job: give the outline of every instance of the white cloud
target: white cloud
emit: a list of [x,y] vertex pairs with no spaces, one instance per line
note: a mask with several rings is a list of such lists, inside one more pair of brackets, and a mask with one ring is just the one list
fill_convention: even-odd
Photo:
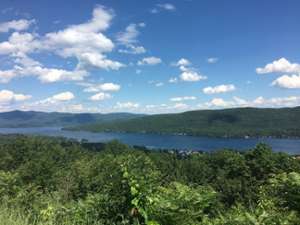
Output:
[[51,99],[53,99],[55,101],[68,101],[74,99],[74,97],[75,97],[73,93],[68,91],[69,92],[63,92],[52,96]]
[[0,55],[10,55],[14,57],[25,57],[27,53],[31,53],[36,50],[40,48],[41,48],[41,43],[35,39],[36,37],[35,35],[28,33],[23,33],[15,32],[13,33],[12,33],[8,40],[4,42],[0,42]]
[[101,84],[88,84],[88,87],[83,90],[85,92],[93,92],[108,91],[115,92],[120,90],[121,86],[119,84],[111,83],[105,83]]
[[181,58],[180,61],[179,59],[175,65],[180,67],[181,66],[187,66],[191,65],[190,61],[184,58]]
[[267,101],[261,96],[259,97],[257,97],[257,98],[253,100],[254,105],[260,105],[265,103]]
[[72,92],[68,91],[64,92],[62,92],[54,95],[45,99],[34,102],[30,104],[29,103],[29,107],[48,107],[53,105],[62,104],[60,103],[64,104],[64,103],[69,101],[75,98],[74,94]]
[[39,66],[31,66],[27,67],[15,66],[12,70],[0,71],[0,83],[6,83],[10,81],[12,79],[17,77],[30,76],[36,76],[41,82],[45,83],[49,83],[61,81],[79,81],[85,79],[83,78],[89,74],[86,71],[82,70],[78,70],[70,71],[61,69],[47,68]]
[[8,105],[13,104],[13,103],[27,100],[31,98],[31,95],[27,95],[16,93],[12,92],[14,91],[6,90],[1,90],[0,93],[0,105]]
[[157,4],[155,8],[151,9],[150,12],[154,14],[159,13],[159,12],[164,10],[165,11],[176,11],[176,7],[172,4],[168,3],[163,3],[165,4]]
[[6,22],[0,23],[0,33],[3,32],[9,32],[10,30],[21,31],[26,30],[36,21],[32,20],[21,19],[19,20],[14,20]]
[[112,96],[108,93],[100,92],[90,97],[90,100],[95,101],[101,101],[112,98]]
[[178,82],[178,78],[174,77],[172,78],[171,78],[167,81],[170,83],[177,83]]
[[40,80],[45,83],[50,83],[60,81],[79,81],[84,79],[84,78],[87,74],[87,72],[83,70],[73,71],[69,71],[61,69],[46,68],[38,67],[31,67],[33,68],[28,68],[23,71],[27,74],[30,74],[37,75]]
[[[196,82],[198,81],[207,79],[207,77],[202,75],[196,71],[197,70],[191,67],[191,62],[188,60],[184,58],[182,58],[179,60],[174,64],[173,65],[177,66],[182,72],[179,77],[182,81],[192,82]],[[177,80],[173,78],[172,79],[173,83],[177,82]],[[169,81],[170,83],[170,80]]]
[[[114,47],[113,42],[102,33],[109,27],[114,15],[112,11],[98,5],[93,11],[93,18],[87,22],[77,25],[68,26],[66,29],[55,32],[48,33],[44,36],[40,36],[36,34],[13,32],[7,41],[0,42],[0,55],[8,55],[12,59],[15,64],[12,69],[4,70],[0,70],[0,82],[5,83],[16,77],[31,76],[35,76],[43,82],[72,81],[82,80],[89,74],[87,71],[90,67],[109,70],[118,70],[126,65],[107,58],[106,53],[111,52]],[[78,64],[74,70],[69,70],[54,68],[48,68],[40,63],[30,58],[29,54],[43,51],[48,51],[57,54],[63,58],[74,57],[78,60]]]
[[113,107],[116,109],[121,109],[119,110],[128,109],[135,109],[139,108],[140,104],[139,106],[139,103],[131,102],[117,102],[117,104]]
[[234,96],[233,99],[236,105],[241,106],[247,106],[249,103],[245,100],[236,96]]
[[145,27],[145,23],[135,24],[134,23],[127,26],[124,32],[120,32],[117,36],[117,40],[118,42],[126,47],[126,49],[121,49],[117,50],[121,53],[132,54],[142,54],[146,52],[146,49],[142,46],[135,46],[134,44],[138,43],[137,37],[141,34],[140,33],[138,29],[140,27]]
[[273,107],[289,107],[298,106],[300,103],[300,96],[295,96],[281,97],[266,99],[264,97],[260,96],[253,101],[254,106]]
[[300,64],[294,63],[290,63],[287,59],[283,58],[278,59],[280,60],[276,60],[271,63],[267,64],[265,67],[261,68],[257,68],[256,71],[258,74],[275,73],[300,73]]
[[144,58],[142,60],[138,61],[138,65],[156,65],[162,63],[162,60],[160,58],[156,57],[148,57]]
[[194,100],[198,99],[194,96],[184,96],[182,97],[174,97],[169,100],[171,101],[178,102],[181,101]]
[[171,11],[175,11],[176,9],[177,8],[173,5],[169,3],[164,3],[166,4],[158,4],[157,6],[166,10]]
[[113,61],[108,59],[103,55],[95,52],[85,52],[87,53],[82,53],[79,58],[80,58],[80,62],[79,67],[83,67],[84,68],[90,66],[102,69],[111,70],[118,70],[122,67],[125,67],[125,65],[117,61]]
[[127,48],[129,49],[120,49],[117,51],[121,53],[132,54],[141,54],[146,53],[146,49],[142,46],[140,46],[128,45]]
[[93,18],[89,21],[83,24],[75,25],[70,26],[63,30],[46,34],[44,44],[46,49],[55,51],[56,53],[65,58],[70,57],[75,57],[78,59],[80,68],[88,66],[96,67],[102,69],[110,69],[117,70],[125,65],[121,63],[116,61],[108,60],[104,54],[113,50],[114,46],[113,42],[105,36],[102,32],[106,30],[110,25],[113,15],[112,11],[107,9],[102,6],[97,6],[93,12]]
[[189,82],[196,82],[198,81],[207,79],[207,77],[199,74],[198,72],[192,71],[186,71],[182,73],[181,72],[180,78],[181,80]]
[[137,37],[138,37],[140,33],[137,28],[140,26],[137,24],[131,23],[133,24],[128,25],[125,30],[124,32],[120,32],[117,36],[117,38],[118,42],[124,45],[127,45],[137,43]]
[[0,69],[0,83],[8,83],[9,81],[17,76],[16,72],[13,70],[7,70],[1,71]]
[[292,76],[286,75],[284,75],[278,78],[274,81],[272,83],[273,86],[278,86],[278,87],[291,89],[300,88],[300,75],[290,75]]
[[230,102],[228,102],[224,100],[221,98],[215,98],[211,100],[207,105],[207,106],[220,107],[228,107],[232,105],[232,103]]
[[236,89],[234,85],[232,84],[227,84],[229,85],[221,84],[223,85],[219,85],[214,87],[206,87],[203,89],[203,93],[208,94],[216,94],[230,92],[234,91]]
[[219,59],[215,57],[210,57],[212,58],[208,58],[207,61],[207,62],[211,64],[216,63],[217,63]]
[[198,105],[202,108],[220,108],[247,107],[294,107],[299,105],[300,103],[300,96],[277,97],[270,98],[268,99],[261,96],[260,96],[252,100],[248,101],[238,97],[233,97],[232,100],[225,100],[221,98],[215,98],[208,102]]

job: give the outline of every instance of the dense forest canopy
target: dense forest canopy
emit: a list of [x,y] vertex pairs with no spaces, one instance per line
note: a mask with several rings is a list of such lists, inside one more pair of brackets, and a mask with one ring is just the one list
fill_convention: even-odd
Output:
[[176,114],[166,114],[146,116],[120,121],[114,121],[102,123],[94,123],[70,128],[74,130],[87,130],[96,132],[103,131],[114,131],[137,132],[156,133],[179,134],[201,136],[226,137],[243,137],[247,136],[256,137],[266,136],[281,137],[300,137],[300,107],[294,108],[265,109],[261,108],[238,108],[218,110],[206,110],[192,111]]
[[130,147],[115,141],[105,144],[95,144],[79,142],[58,138],[53,138],[18,136],[1,136],[0,141],[0,224],[11,225],[72,224],[89,225],[93,224],[122,225],[130,224],[161,225],[249,225],[253,224],[278,225],[287,224],[300,225],[300,161],[297,157],[282,153],[275,153],[266,145],[260,144],[246,152],[240,152],[226,149],[207,153],[200,153],[182,154],[176,151],[150,151],[146,149]]

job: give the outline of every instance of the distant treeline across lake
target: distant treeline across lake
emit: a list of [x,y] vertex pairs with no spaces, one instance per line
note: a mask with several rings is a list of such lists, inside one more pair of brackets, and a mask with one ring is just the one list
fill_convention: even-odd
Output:
[[89,142],[107,142],[115,139],[132,146],[144,146],[148,148],[163,149],[191,150],[204,151],[212,151],[226,148],[244,150],[252,148],[259,143],[265,143],[271,146],[274,151],[282,151],[291,154],[300,154],[300,139],[292,138],[222,138],[200,137],[177,135],[144,134],[112,132],[101,132],[97,133],[86,131],[73,131],[63,130],[58,127],[30,127],[26,128],[0,128],[0,134],[27,134],[47,136],[57,136],[75,139],[78,140],[85,140]]

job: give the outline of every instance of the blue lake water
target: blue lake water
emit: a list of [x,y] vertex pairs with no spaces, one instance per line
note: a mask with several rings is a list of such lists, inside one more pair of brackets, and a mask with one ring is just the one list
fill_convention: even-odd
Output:
[[149,148],[177,149],[180,150],[196,150],[209,151],[227,148],[242,150],[253,148],[257,144],[261,142],[268,144],[272,147],[274,151],[281,151],[293,154],[300,154],[300,139],[288,139],[266,138],[251,138],[247,139],[237,138],[214,138],[202,137],[182,136],[170,135],[148,134],[118,133],[105,133],[107,132],[96,133],[84,131],[69,131],[61,130],[61,128],[55,127],[32,127],[30,128],[0,128],[0,134],[21,134],[49,136],[59,136],[76,139],[78,140],[85,139],[91,142],[107,142],[116,139],[128,145],[134,145],[145,146]]

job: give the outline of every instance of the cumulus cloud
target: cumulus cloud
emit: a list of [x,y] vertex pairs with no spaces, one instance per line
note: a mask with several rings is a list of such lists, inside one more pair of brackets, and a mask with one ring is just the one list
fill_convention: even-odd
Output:
[[217,63],[219,59],[215,57],[210,57],[212,58],[208,58],[207,61],[208,63],[212,64]]
[[45,99],[34,102],[29,106],[37,106],[46,107],[55,104],[63,103],[71,100],[75,98],[74,94],[72,92],[68,91],[64,92],[62,92],[54,95]]
[[192,82],[196,82],[198,81],[207,79],[207,77],[202,75],[195,71],[185,71],[181,73],[180,78],[183,81]]
[[300,96],[296,96],[280,97],[276,97],[268,99],[265,98],[261,96],[257,98],[253,101],[253,102],[255,106],[272,107],[289,107],[298,106],[300,103]]
[[127,49],[120,49],[117,51],[121,53],[132,54],[136,54],[134,55],[146,53],[146,49],[142,46],[127,45],[127,47],[126,45]]
[[50,97],[40,100],[28,103],[23,105],[21,109],[23,110],[27,110],[46,111],[57,111],[61,112],[63,111],[67,111],[67,109],[70,105],[67,103],[72,102],[72,101],[75,97],[73,93],[69,91],[64,92],[58,93]]
[[294,107],[299,105],[300,103],[300,96],[277,97],[269,98],[269,99],[262,97],[264,96],[260,96],[252,100],[246,100],[238,97],[234,97],[230,100],[225,100],[221,98],[215,98],[210,101],[203,104],[200,104],[199,107],[204,108],[220,108],[247,107]]
[[300,75],[285,75],[281,76],[272,82],[273,87],[274,86],[277,86],[282,88],[293,89],[300,88]]
[[187,66],[191,65],[190,61],[184,58],[181,58],[181,59],[177,61],[175,65],[180,67],[181,66]]
[[142,60],[138,61],[138,65],[156,65],[162,63],[162,60],[160,58],[156,57],[148,57],[144,58]]
[[82,53],[79,57],[80,59],[79,68],[94,67],[107,70],[118,70],[122,67],[125,67],[125,65],[117,61],[113,61],[108,59],[102,54],[100,54],[96,52],[85,52],[87,53]]
[[[54,32],[47,33],[43,36],[29,33],[19,33],[18,31],[26,29],[26,26],[31,24],[35,21],[20,20],[18,23],[14,22],[3,24],[2,29],[7,29],[16,30],[16,32],[12,33],[8,40],[0,43],[0,55],[8,55],[15,65],[11,69],[0,70],[0,82],[5,83],[16,77],[31,76],[35,76],[43,82],[53,82],[69,80],[74,81],[83,80],[85,76],[89,75],[88,70],[91,68],[95,68],[109,70],[118,70],[126,65],[120,62],[108,59],[106,54],[112,51],[115,47],[113,42],[102,33],[110,26],[114,14],[112,11],[102,6],[96,6],[93,11],[93,15],[91,19],[85,23],[69,26],[65,29]],[[78,63],[75,69],[69,70],[53,68],[49,68],[41,63],[32,59],[29,55],[38,52],[43,52],[48,51],[56,54],[64,58],[72,57],[77,59]],[[141,51],[141,49],[137,49],[134,51]]]
[[224,100],[221,98],[215,98],[210,101],[211,102],[206,103],[207,106],[218,107],[228,107],[232,105],[232,103],[230,102],[228,102]]
[[276,60],[266,65],[262,68],[257,68],[256,71],[258,74],[275,73],[300,73],[300,64],[294,63],[290,63],[287,59],[283,58],[278,59],[280,60]]
[[27,100],[31,98],[31,95],[26,95],[18,93],[14,93],[13,91],[7,90],[1,90],[0,93],[0,105],[8,105],[13,104],[13,103]]
[[7,83],[12,79],[17,76],[17,72],[16,74],[15,70],[5,70],[1,71],[0,69],[0,83]]
[[13,69],[4,71],[0,71],[0,83],[6,83],[10,81],[12,79],[17,77],[30,76],[34,76],[38,77],[39,80],[44,83],[50,83],[60,81],[79,81],[85,79],[83,78],[89,74],[86,71],[82,70],[78,70],[70,71],[62,69],[47,68],[39,66],[33,66],[25,67],[15,66]]
[[111,83],[105,83],[101,84],[87,84],[87,87],[82,91],[87,92],[101,92],[99,91],[114,92],[119,91],[121,87],[119,84]]
[[154,14],[158,13],[162,11],[168,11],[172,12],[176,11],[176,7],[172,4],[168,3],[163,3],[165,4],[156,4],[156,6],[152,9],[149,11]]
[[93,16],[91,20],[85,23],[77,25],[72,25],[63,30],[46,34],[44,43],[46,48],[50,49],[54,51],[61,56],[66,58],[69,57],[75,57],[78,59],[80,67],[93,66],[102,69],[113,70],[117,70],[124,66],[121,62],[114,61],[107,59],[105,53],[113,51],[114,46],[113,42],[102,33],[110,26],[113,15],[112,11],[108,10],[101,6],[97,6],[93,11]]
[[83,80],[87,73],[86,71],[82,70],[69,71],[61,69],[46,68],[38,67],[31,67],[33,68],[28,68],[23,71],[28,74],[33,74],[38,76],[38,77],[42,82],[49,83],[60,81],[76,81]]
[[171,101],[177,102],[190,100],[194,100],[198,99],[194,96],[185,96],[181,97],[176,97],[170,98],[170,102]]
[[68,92],[63,92],[52,96],[51,99],[53,99],[55,101],[68,101],[74,99],[75,96],[74,95],[72,92],[66,91]]
[[95,101],[101,101],[112,98],[112,96],[108,93],[100,92],[90,97],[90,100]]
[[254,107],[255,104],[254,101],[248,101],[239,97],[234,96],[231,100],[225,100],[222,98],[214,98],[208,102],[206,102],[203,104],[202,104],[197,105],[201,108],[224,108],[243,107]]
[[142,27],[146,26],[142,23],[143,24],[137,24],[131,23],[133,24],[128,25],[125,30],[124,32],[120,32],[117,36],[117,41],[122,44],[125,45],[134,44],[138,42],[137,37],[139,36],[140,32],[138,31],[138,27]]
[[216,94],[230,92],[234,91],[236,89],[234,85],[232,84],[227,84],[229,85],[221,84],[223,85],[219,85],[214,87],[208,86],[210,87],[206,87],[203,89],[203,93],[208,94]]
[[[198,81],[207,79],[207,77],[203,75],[202,75],[193,68],[191,67],[192,63],[188,60],[184,58],[181,58],[174,64],[173,65],[177,66],[180,70],[182,72],[179,77],[182,81],[192,82],[196,82]],[[177,80],[173,78],[171,83],[173,83],[177,82]]]
[[134,54],[142,54],[146,52],[146,49],[142,46],[136,46],[135,44],[139,43],[137,38],[140,34],[140,32],[138,29],[138,28],[145,27],[145,23],[141,23],[137,24],[133,23],[126,27],[125,31],[121,32],[117,35],[117,40],[118,42],[126,47],[126,49],[121,49],[117,50],[121,53]]
[[20,31],[27,30],[34,22],[35,24],[35,20],[31,20],[21,19],[19,20],[14,20],[6,22],[0,23],[0,33],[3,32],[8,32],[12,30],[16,31]]
[[121,110],[125,110],[123,109],[127,110],[136,109],[140,107],[139,103],[131,102],[117,102],[117,104],[113,107],[116,109]]
[[10,55],[14,57],[25,57],[27,53],[31,53],[38,49],[42,46],[40,42],[36,40],[36,36],[30,33],[23,33],[15,32],[13,33],[12,33],[8,40],[9,41],[0,42],[0,55]]

